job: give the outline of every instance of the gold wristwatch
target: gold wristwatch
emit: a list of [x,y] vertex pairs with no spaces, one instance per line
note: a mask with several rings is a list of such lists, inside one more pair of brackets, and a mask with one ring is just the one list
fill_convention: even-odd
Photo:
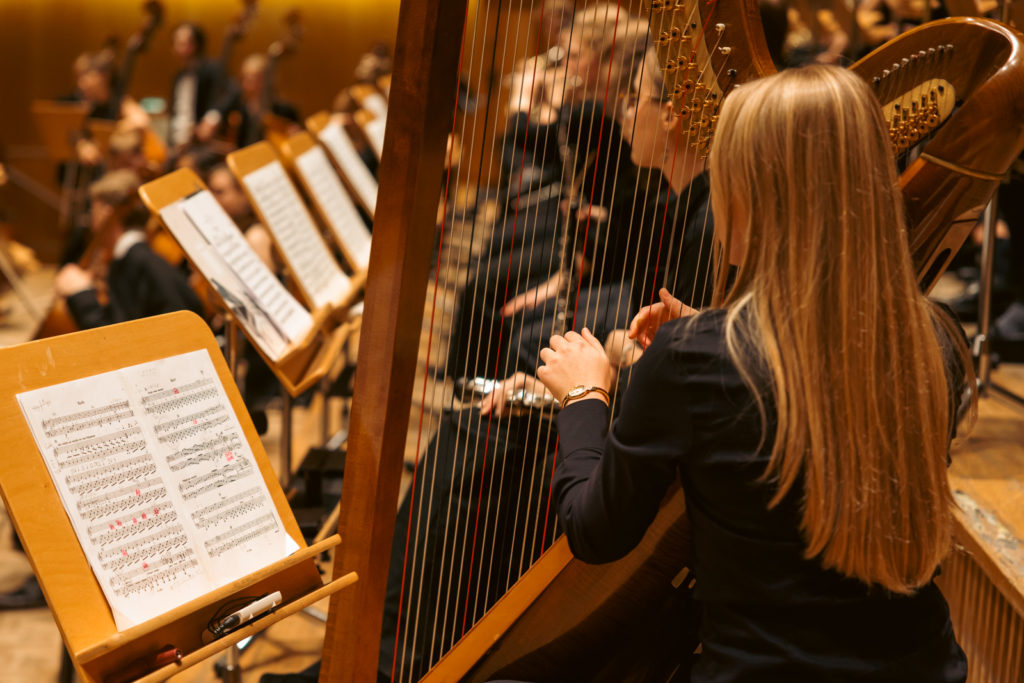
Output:
[[560,403],[563,408],[567,405],[567,402],[581,398],[591,393],[597,393],[602,395],[610,405],[610,395],[606,389],[596,386],[577,385],[568,391],[565,396],[561,399]]

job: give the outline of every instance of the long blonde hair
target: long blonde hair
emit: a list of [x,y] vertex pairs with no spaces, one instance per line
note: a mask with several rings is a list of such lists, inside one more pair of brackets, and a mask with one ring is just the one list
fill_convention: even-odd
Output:
[[[740,87],[724,102],[710,159],[712,203],[721,256],[714,301],[727,309],[726,343],[733,360],[754,392],[767,430],[764,394],[774,398],[775,436],[765,477],[777,484],[773,507],[799,482],[803,487],[802,529],[808,558],[819,557],[825,567],[898,593],[908,593],[927,582],[951,546],[952,502],[946,474],[948,447],[956,412],[950,398],[959,381],[947,367],[936,331],[942,329],[960,355],[963,373],[970,373],[969,355],[953,323],[920,293],[911,262],[896,168],[880,106],[865,83],[851,72],[834,67],[816,66],[787,71]],[[726,283],[729,254],[741,254],[733,283]]]

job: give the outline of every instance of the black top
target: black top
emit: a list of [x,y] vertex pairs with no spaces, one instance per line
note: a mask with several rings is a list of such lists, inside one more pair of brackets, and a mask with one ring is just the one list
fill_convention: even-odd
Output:
[[776,508],[767,509],[774,487],[757,481],[769,462],[770,446],[757,449],[762,426],[750,392],[724,346],[724,311],[708,311],[698,317],[667,322],[635,366],[617,418],[607,436],[608,408],[598,400],[581,400],[566,407],[558,416],[559,459],[554,482],[559,517],[575,555],[586,562],[607,562],[621,557],[635,546],[654,517],[667,487],[680,475],[693,534],[696,595],[703,605],[701,632],[703,652],[692,674],[692,681],[963,681],[967,662],[954,637],[945,600],[933,582],[909,597],[896,596],[825,569],[815,560],[804,560],[800,530],[800,487],[795,487]]
[[176,110],[177,104],[175,94],[178,84],[182,78],[191,73],[196,76],[196,89],[193,106],[192,117],[193,122],[198,122],[204,114],[216,105],[225,87],[226,77],[218,63],[209,59],[201,58],[191,68],[179,70],[173,78],[169,103],[169,117],[172,121],[177,114]]
[[182,310],[190,310],[202,316],[201,304],[182,271],[172,266],[158,255],[143,241],[131,247],[124,256],[111,262],[107,280],[109,301],[105,306],[100,303],[95,289],[88,289],[77,293],[67,298],[68,308],[79,327],[86,329]]

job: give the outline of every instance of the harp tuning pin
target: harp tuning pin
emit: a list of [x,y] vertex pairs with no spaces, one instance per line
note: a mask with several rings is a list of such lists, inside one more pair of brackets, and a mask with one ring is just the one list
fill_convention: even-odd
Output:
[[663,0],[652,0],[651,5],[651,12],[661,11],[663,8]]
[[676,0],[674,7],[675,12],[679,12],[684,11],[686,7],[685,0]]
[[873,85],[877,86],[881,83],[881,79],[879,76],[875,76],[872,80]]
[[727,70],[727,75],[732,78],[736,77],[738,73],[736,69],[732,68],[731,68]]
[[670,36],[671,40],[675,41],[679,41],[681,36],[681,31],[678,26],[673,26],[670,31]]
[[720,47],[719,50],[720,54],[724,55],[728,55],[731,54],[732,48],[727,46],[723,47]]
[[659,45],[664,45],[668,44],[670,38],[668,32],[662,32],[660,33],[659,37],[656,42]]
[[716,32],[720,34],[723,33],[726,27],[724,23],[716,23],[715,28]]
[[887,69],[882,71],[882,75],[881,78],[887,78],[890,74],[891,72]]

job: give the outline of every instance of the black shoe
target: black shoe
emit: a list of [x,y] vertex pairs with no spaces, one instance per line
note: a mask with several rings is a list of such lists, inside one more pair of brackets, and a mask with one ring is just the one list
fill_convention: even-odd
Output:
[[41,607],[46,605],[41,589],[35,576],[31,576],[16,590],[0,595],[0,609],[25,609]]

